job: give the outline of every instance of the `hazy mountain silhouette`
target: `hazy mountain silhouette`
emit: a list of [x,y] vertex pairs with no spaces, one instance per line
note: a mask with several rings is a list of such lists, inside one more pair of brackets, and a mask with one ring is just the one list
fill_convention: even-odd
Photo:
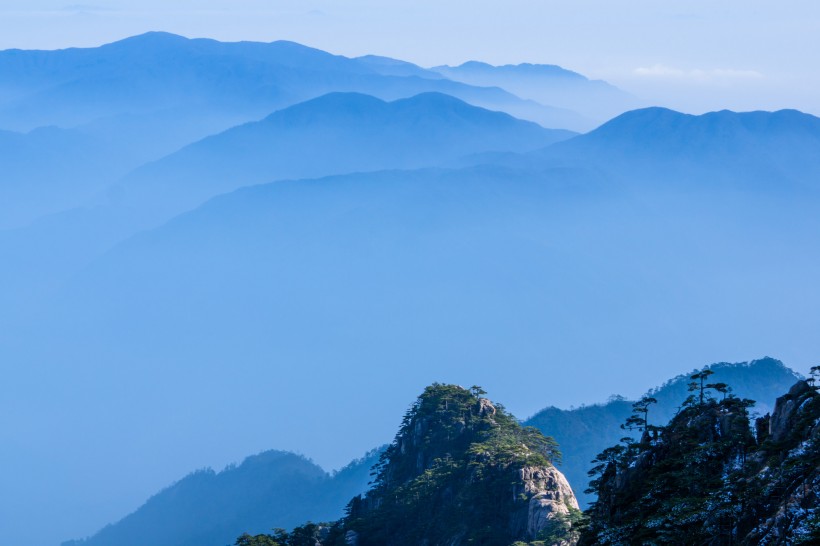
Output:
[[[584,493],[590,479],[587,474],[592,465],[591,460],[605,449],[618,443],[621,438],[632,433],[619,428],[632,413],[632,401],[614,395],[607,403],[590,405],[568,410],[554,407],[545,408],[528,419],[524,423],[554,437],[560,444],[563,455],[562,470],[570,482],[580,502],[585,505],[594,500],[593,496]],[[801,377],[776,359],[766,358],[747,363],[734,364],[722,363],[707,366],[714,372],[713,381],[727,383],[732,389],[732,395],[757,401],[754,411],[762,415],[773,411],[775,400]],[[694,371],[671,379],[659,387],[650,390],[647,394],[659,400],[657,404],[651,406],[650,422],[654,424],[666,424],[689,394],[688,387]]]
[[[394,168],[413,168],[450,162],[461,156],[491,150],[528,151],[574,135],[569,131],[547,129],[500,113],[474,107],[446,95],[428,93],[388,103],[362,94],[337,92],[274,113],[259,122],[248,123],[193,144],[172,155],[133,172],[108,194],[113,198],[104,205],[70,211],[46,218],[25,228],[0,233],[0,251],[9,259],[0,279],[17,289],[0,294],[0,302],[5,309],[28,313],[44,295],[83,264],[119,240],[139,230],[155,226],[217,194],[243,186],[287,178],[301,178],[347,172]],[[21,175],[15,178],[11,167],[10,182],[22,177],[32,182],[32,171],[45,170],[42,184],[9,184],[8,210],[21,218],[24,201],[19,194],[32,196],[28,218],[61,195],[52,191],[52,199],[42,199],[43,188],[67,188],[62,203],[90,192],[70,177],[69,163],[93,174],[83,179],[86,188],[97,188],[106,172],[113,172],[113,167],[128,164],[89,137],[77,138],[74,131],[53,130],[66,142],[50,147],[56,150],[70,149],[77,157],[55,162],[38,162],[39,147],[23,153],[9,146],[10,165],[20,164]],[[100,166],[110,164],[112,168],[106,171]]]
[[[21,226],[38,216],[73,206],[93,188],[112,181],[139,165],[163,157],[188,144],[246,122],[257,120],[279,109],[334,92],[363,92],[389,101],[429,92],[447,93],[475,105],[501,111],[551,127],[588,129],[576,113],[519,98],[500,88],[477,87],[447,79],[438,74],[401,61],[373,56],[351,59],[286,41],[225,43],[206,39],[189,39],[167,33],[153,32],[98,47],[46,51],[0,50],[0,129],[24,133],[45,126],[79,130],[71,141],[61,144],[53,137],[48,141],[31,136],[25,139],[28,155],[22,155],[18,163],[28,168],[3,182],[20,190],[8,200],[16,203],[14,211],[0,209],[0,228]],[[0,140],[0,160],[19,151],[20,143],[10,143],[8,135]]]
[[[17,97],[6,102],[6,107],[0,111],[0,125],[28,128],[46,124],[77,126],[97,119],[128,113],[147,113],[182,110],[210,117],[226,112],[250,115],[256,115],[304,97],[334,78],[344,79],[367,74],[368,70],[354,61],[290,42],[256,43],[224,43],[207,39],[192,40],[166,33],[152,32],[95,48],[48,51],[23,51],[15,50],[0,52],[0,85],[18,88]],[[293,89],[294,84],[306,89]]]
[[[427,79],[441,80],[442,91],[459,97],[475,104],[496,110],[501,110],[520,118],[535,121],[547,127],[565,128],[577,131],[587,131],[611,116],[606,117],[597,121],[580,114],[574,109],[562,105],[568,101],[556,96],[561,105],[539,100],[548,98],[545,93],[520,95],[524,100],[510,101],[506,95],[510,90],[503,87],[501,80],[490,78],[476,79],[484,83],[475,83],[471,89],[480,89],[480,94],[472,90],[450,87],[459,84],[470,84],[457,70],[449,72],[443,67],[427,69],[408,62],[381,56],[369,55],[355,59],[381,75],[388,76],[403,76]],[[575,100],[573,104],[584,105],[582,101]],[[519,86],[519,90],[527,92],[526,88]],[[614,113],[620,113],[628,108],[623,108]],[[503,90],[505,94],[498,94]]]
[[[37,51],[8,50],[0,52],[0,128],[27,130],[43,125],[74,127],[119,117],[120,128],[129,128],[122,116],[149,115],[154,127],[172,129],[169,136],[158,130],[155,136],[169,146],[202,130],[210,132],[265,115],[276,109],[332,92],[360,92],[392,100],[431,91],[447,93],[477,105],[499,109],[510,108],[511,114],[531,113],[537,122],[551,126],[550,116],[564,112],[525,101],[501,89],[477,87],[437,77],[419,77],[419,73],[402,76],[371,59],[355,60],[286,41],[267,43],[246,42],[226,43],[208,39],[189,39],[166,33],[152,32],[96,48]],[[191,127],[174,128],[183,121]]]
[[523,98],[581,113],[589,119],[591,123],[598,124],[626,111],[641,106],[638,99],[610,84],[601,80],[591,80],[577,73],[555,65],[529,64],[494,66],[483,62],[471,61],[458,66],[438,66],[430,69],[452,80],[479,86],[495,86],[503,88]]
[[341,517],[344,507],[353,496],[360,494],[368,488],[371,467],[377,462],[379,452],[374,452],[330,475],[306,458],[285,452],[271,451],[247,458],[241,465],[229,467],[218,473],[210,469],[195,472],[150,498],[142,507],[120,521],[104,528],[90,538],[65,542],[64,546],[221,546],[233,543],[238,536],[245,532],[256,534],[268,532],[275,527],[288,529],[308,521],[331,521]]
[[139,169],[114,189],[116,201],[154,213],[161,210],[167,218],[190,208],[215,195],[244,186],[286,178],[308,178],[353,172],[393,169],[410,169],[438,165],[466,155],[490,151],[529,151],[575,136],[570,131],[545,129],[535,123],[518,120],[506,114],[477,108],[447,95],[429,93],[388,103],[370,96],[352,93],[333,93],[277,112],[260,121],[243,125],[191,145],[168,157]]
[[714,112],[697,116],[684,114],[663,108],[648,108],[623,114],[591,132],[533,154],[551,165],[574,165],[580,163],[607,171],[625,181],[652,178],[659,184],[668,181],[684,182],[689,188],[702,185],[717,186],[724,181],[750,188],[777,190],[794,184],[808,188],[820,189],[815,176],[820,166],[820,118],[794,110],[737,113],[729,111]]
[[[108,519],[136,503],[131,486],[158,487],[149,468],[135,464],[124,474],[119,462],[147,456],[159,445],[185,445],[191,452],[176,455],[184,461],[203,448],[223,458],[228,448],[205,440],[219,434],[231,447],[252,445],[261,430],[307,452],[349,459],[352,450],[383,443],[397,424],[384,415],[400,415],[404,403],[432,378],[461,383],[493,385],[495,398],[522,401],[562,396],[555,384],[599,399],[634,362],[646,363],[647,383],[660,383],[671,369],[735,356],[739,347],[751,354],[778,354],[801,361],[820,351],[816,334],[820,294],[809,289],[820,275],[815,118],[794,113],[688,116],[651,110],[627,114],[594,132],[526,154],[513,154],[504,166],[376,172],[262,184],[215,197],[193,211],[107,250],[103,244],[67,275],[51,281],[51,292],[24,317],[8,315],[0,334],[0,359],[14,363],[16,380],[0,399],[0,414],[29,416],[6,427],[14,449],[4,453],[8,494],[0,498],[0,509],[12,521],[31,521],[34,506],[53,515],[57,527],[89,522],[89,505],[117,497],[94,515]],[[74,244],[116,231],[117,209],[99,223],[41,226],[35,239],[15,238],[12,244],[53,254],[54,233]],[[332,400],[333,414],[361,416],[352,427],[299,428],[265,416],[286,413],[315,426],[328,423],[327,404],[315,400]],[[105,432],[92,461],[77,439]],[[577,373],[580,362],[609,362],[594,378]],[[40,262],[12,261],[20,273],[48,274]],[[70,498],[42,491],[71,477]],[[42,456],[56,449],[62,454],[58,465]],[[526,415],[537,409],[520,404],[511,410]],[[214,403],[235,392],[231,405]],[[392,389],[372,388],[389,378]],[[99,476],[94,488],[81,478]],[[11,295],[21,283],[5,282]],[[70,259],[76,246],[61,250]],[[624,123],[648,115],[643,123]]]
[[[673,191],[663,184],[631,186],[595,169],[515,169],[483,166],[470,169],[380,172],[258,185],[215,198],[193,211],[117,246],[79,273],[26,324],[18,323],[4,330],[3,360],[18,362],[21,378],[3,402],[20,408],[37,407],[37,425],[16,431],[15,467],[21,484],[6,511],[24,510],[32,483],[54,479],[53,472],[84,475],[88,465],[61,429],[83,437],[103,427],[107,432],[93,467],[109,480],[74,496],[71,507],[54,498],[66,518],[92,499],[149,475],[111,477],[109,465],[150,446],[172,443],[199,450],[205,437],[223,433],[235,447],[248,444],[261,430],[309,453],[327,453],[327,445],[340,446],[334,457],[350,457],[344,446],[380,445],[396,424],[382,415],[401,414],[403,401],[434,377],[456,382],[493,385],[499,399],[549,401],[556,384],[599,398],[630,362],[647,362],[647,382],[660,382],[670,370],[738,351],[795,355],[817,354],[817,292],[806,290],[820,274],[815,234],[820,230],[816,196],[791,185],[776,196],[755,190],[723,193],[700,183],[693,192]],[[361,416],[354,427],[325,427],[321,435],[295,430],[291,422],[267,419],[268,414],[298,413],[300,423],[327,423],[327,404],[315,400],[332,400],[334,414]],[[25,446],[38,446],[35,434],[60,442],[66,466],[42,469]],[[78,376],[94,379],[70,395],[85,400],[82,406],[61,404],[61,386]],[[595,377],[579,376],[574,362],[610,362]],[[243,392],[229,404],[213,404],[230,392]],[[372,388],[390,376],[392,389]],[[129,427],[106,427],[108,422],[128,422]],[[48,330],[49,344],[35,342]],[[131,439],[150,435],[150,445]],[[239,430],[229,424],[239,419],[246,425]],[[106,407],[104,415],[86,408]]]

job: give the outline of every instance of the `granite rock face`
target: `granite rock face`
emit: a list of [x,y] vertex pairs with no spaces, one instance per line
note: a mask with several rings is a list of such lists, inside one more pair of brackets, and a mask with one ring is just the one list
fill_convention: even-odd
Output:
[[816,386],[801,379],[776,401],[772,413],[752,422],[747,411],[751,401],[728,397],[722,400],[691,401],[654,437],[632,445],[623,457],[615,455],[602,466],[597,489],[599,499],[593,510],[590,531],[580,540],[583,545],[657,544],[701,544],[709,546],[739,545],[785,546],[795,544],[820,544],[820,395]]
[[558,517],[570,515],[570,509],[579,510],[579,506],[573,491],[570,485],[562,473],[556,467],[526,467],[519,470],[519,477],[521,485],[516,485],[516,489],[522,486],[524,495],[528,498],[526,524],[526,536],[530,539],[536,539],[547,527],[550,522]]
[[789,434],[793,431],[801,404],[805,400],[805,396],[813,391],[806,381],[798,381],[789,391],[786,395],[777,398],[774,410],[771,416],[769,424],[769,435],[774,442],[780,442],[786,439]]
[[536,429],[524,427],[500,405],[483,397],[480,389],[437,384],[427,388],[408,412],[392,445],[388,447],[375,471],[374,486],[365,496],[354,498],[349,507],[349,516],[339,524],[339,532],[356,538],[355,546],[464,546],[478,544],[506,546],[519,542],[541,541],[549,534],[551,545],[570,546],[576,543],[578,532],[572,528],[572,517],[577,516],[578,503],[567,479],[552,463],[556,456],[555,443]]

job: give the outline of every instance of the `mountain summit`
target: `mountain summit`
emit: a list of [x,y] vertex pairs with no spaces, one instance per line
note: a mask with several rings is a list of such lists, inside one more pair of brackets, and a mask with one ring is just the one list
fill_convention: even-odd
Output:
[[572,490],[563,475],[553,464],[560,456],[554,441],[532,428],[522,427],[502,406],[484,398],[481,388],[467,389],[452,385],[434,384],[426,389],[406,414],[395,440],[386,450],[375,468],[375,484],[365,497],[355,497],[348,507],[348,516],[334,528],[324,544],[415,546],[422,544],[445,544],[455,546],[471,544],[510,544],[518,540],[548,539],[550,544],[567,544],[573,541],[572,518],[580,513]]
[[653,107],[624,113],[591,132],[535,153],[554,165],[584,165],[600,169],[624,181],[651,183],[654,187],[661,181],[675,181],[691,188],[707,184],[712,188],[720,186],[782,190],[789,187],[818,190],[815,173],[820,169],[820,118],[794,110],[742,112],[724,111],[712,112],[701,115],[690,115],[659,107]]

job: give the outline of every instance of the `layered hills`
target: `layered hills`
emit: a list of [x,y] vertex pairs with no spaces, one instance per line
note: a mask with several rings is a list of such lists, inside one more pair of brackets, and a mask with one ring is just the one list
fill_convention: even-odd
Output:
[[150,213],[163,209],[171,217],[213,196],[245,186],[283,179],[311,178],[335,174],[393,169],[414,169],[439,165],[468,155],[491,151],[510,152],[529,152],[574,136],[571,131],[546,129],[534,123],[519,120],[503,113],[484,110],[447,95],[428,93],[388,103],[371,96],[353,93],[333,93],[281,110],[260,121],[242,125],[188,146],[178,152],[135,171],[114,188],[115,199],[128,207],[137,207]]
[[430,70],[452,80],[479,86],[493,86],[506,89],[520,97],[551,105],[583,114],[592,124],[597,125],[623,112],[640,107],[640,100],[606,82],[599,80],[591,80],[578,73],[559,66],[527,63],[516,65],[494,66],[483,62],[471,61],[457,66],[435,66]]
[[[471,85],[400,61],[370,57],[353,60],[286,42],[228,44],[153,33],[100,48],[42,52],[0,52],[0,122],[14,134],[4,134],[3,224],[23,227],[0,232],[0,359],[9,370],[0,398],[5,467],[15,469],[2,477],[0,537],[11,543],[86,534],[121,515],[176,476],[205,464],[221,464],[258,448],[259,434],[277,438],[278,446],[311,453],[326,467],[337,467],[395,430],[391,417],[432,378],[489,385],[521,415],[533,414],[546,401],[561,406],[603,398],[614,389],[637,395],[624,370],[645,369],[640,385],[655,384],[690,364],[775,353],[801,367],[817,352],[817,292],[809,289],[820,275],[816,118],[794,112],[686,115],[660,109],[631,111],[592,133],[546,146],[556,134],[478,107],[514,112],[546,125],[556,110],[498,88]],[[91,189],[110,187],[84,206],[28,222],[48,210],[85,199]],[[338,416],[353,416],[350,428],[328,425],[327,403]],[[578,374],[579,367],[604,362],[596,375]],[[116,173],[150,162],[121,180]],[[564,73],[587,89],[598,85]],[[300,426],[268,416],[291,415]],[[180,446],[168,455],[157,446]],[[389,382],[394,392],[373,387]]]
[[205,39],[190,39],[167,33],[153,32],[94,48],[75,48],[53,51],[0,50],[0,129],[24,134],[47,126],[74,130],[75,139],[65,143],[56,140],[40,143],[32,155],[18,164],[25,166],[18,178],[12,170],[8,182],[24,197],[14,200],[15,208],[0,206],[0,228],[23,226],[40,216],[78,205],[92,191],[117,180],[119,176],[144,163],[157,160],[189,144],[247,122],[256,121],[280,109],[333,92],[363,93],[391,101],[429,92],[445,93],[478,106],[502,111],[552,127],[581,130],[590,128],[577,114],[524,99],[498,87],[479,87],[448,79],[433,71],[389,69],[412,64],[370,57],[351,59],[287,41],[226,43]]
[[[650,176],[629,177],[629,163],[596,162],[596,151],[559,164],[535,154],[523,165],[375,172],[261,184],[218,196],[163,225],[123,241],[121,209],[110,209],[103,222],[56,223],[2,237],[9,248],[23,251],[4,268],[5,298],[18,300],[0,332],[4,362],[15,362],[16,383],[0,404],[26,409],[36,426],[12,428],[19,494],[6,509],[24,514],[44,498],[32,484],[48,484],[63,475],[105,475],[98,490],[86,486],[69,503],[53,497],[54,511],[70,522],[81,520],[93,498],[108,497],[130,480],[115,461],[132,460],[140,450],[139,438],[191,446],[173,475],[197,466],[191,454],[214,449],[219,460],[235,454],[205,441],[218,431],[234,446],[252,446],[259,430],[310,453],[326,453],[327,441],[345,447],[353,436],[359,449],[381,444],[392,423],[366,410],[377,405],[389,415],[444,366],[458,378],[495,385],[500,395],[513,400],[538,400],[554,384],[563,385],[553,404],[577,403],[567,393],[576,388],[591,400],[606,398],[614,384],[624,384],[620,370],[637,362],[652,363],[645,383],[658,383],[691,363],[733,358],[739,346],[753,354],[807,355],[814,352],[816,293],[804,289],[818,278],[816,173],[805,151],[804,169],[745,186],[743,172],[732,175],[732,162],[711,161],[716,177],[733,176],[730,193],[702,178],[692,179],[692,191],[680,192],[682,176],[670,185]],[[316,424],[327,419],[316,399],[334,399],[338,413],[363,416],[354,433],[332,427],[320,438],[264,416],[297,410],[301,420]],[[109,522],[171,478],[149,482],[152,471],[144,466],[131,497],[99,516]],[[90,461],[72,435],[89,435],[104,429],[108,439]],[[54,438],[67,457],[51,468],[37,463],[37,455]],[[582,379],[568,363],[610,362],[597,376]],[[367,387],[359,378],[395,381],[402,396]],[[796,128],[796,150],[812,150],[808,134]],[[213,405],[227,391],[248,393],[228,405]],[[77,261],[78,245],[96,241],[108,237]],[[68,393],[62,387],[78,377],[89,379]],[[538,369],[550,380],[519,380]],[[539,406],[522,403],[517,413],[532,414]],[[645,160],[636,146],[633,163],[637,170]],[[84,400],[84,405],[66,404],[66,397]],[[356,453],[338,453],[340,465]],[[248,424],[241,431],[230,425],[240,420]],[[692,164],[710,155],[690,154]],[[44,283],[24,290],[33,278]],[[692,137],[689,150],[700,150]],[[38,342],[47,331],[50,343]]]
[[[330,476],[304,458],[280,452],[262,453],[220,473],[198,471],[153,496],[139,510],[84,540],[69,542],[71,546],[144,545],[173,546],[224,546],[244,532],[251,537],[264,536],[273,528],[283,528],[296,545],[301,534],[329,539],[332,524],[301,525],[308,521],[323,522],[338,520],[347,504],[347,520],[335,526],[335,536],[378,536],[379,543],[391,543],[409,536],[412,540],[455,538],[475,534],[497,543],[507,543],[511,536],[558,540],[581,521],[573,497],[581,500],[581,509],[597,498],[585,492],[594,458],[627,435],[640,440],[641,432],[621,428],[632,412],[634,402],[618,397],[605,404],[566,410],[549,407],[517,426],[501,406],[486,400],[480,390],[437,385],[427,388],[407,413],[390,448],[374,451]],[[799,380],[796,374],[774,359],[762,359],[748,363],[707,365],[713,382],[731,385],[726,394],[741,398],[756,397],[757,403],[747,410],[757,416],[772,415],[771,422],[784,431],[794,420],[779,409],[775,399]],[[654,427],[674,417],[690,394],[691,372],[674,378],[646,394],[657,401],[652,407],[650,421]],[[519,476],[523,497],[499,508],[497,478],[509,478],[516,465],[541,456],[552,460],[556,466],[527,467]],[[460,510],[472,514],[487,508],[488,498],[493,498],[494,513],[468,525]],[[525,427],[536,427],[544,433],[543,438]],[[378,477],[372,490],[367,477]],[[534,450],[517,452],[522,444]],[[560,446],[547,438],[561,438]],[[287,543],[281,532],[276,541]],[[486,525],[506,513],[506,518]],[[397,505],[390,499],[405,498]]]
[[384,72],[382,64],[348,58],[287,41],[267,43],[247,42],[226,43],[208,39],[189,39],[168,33],[152,32],[95,48],[36,51],[9,50],[0,53],[0,127],[24,130],[50,124],[71,127],[118,118],[122,124],[131,115],[147,115],[160,126],[171,128],[170,122],[194,122],[188,130],[204,127],[202,121],[194,123],[196,114],[210,121],[211,129],[220,123],[259,117],[273,110],[334,91],[361,92],[392,100],[430,91],[444,92],[482,106],[504,109],[505,105],[517,110],[532,112],[549,126],[550,106],[525,101],[502,89],[473,86],[431,74]]

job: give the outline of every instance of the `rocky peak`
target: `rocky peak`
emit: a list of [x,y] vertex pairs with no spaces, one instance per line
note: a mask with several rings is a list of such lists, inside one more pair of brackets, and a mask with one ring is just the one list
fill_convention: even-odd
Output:
[[794,428],[799,411],[806,399],[806,397],[811,395],[814,391],[806,381],[798,381],[789,391],[788,393],[778,398],[775,403],[775,407],[769,422],[769,435],[773,442],[781,442],[787,439]]
[[567,480],[552,464],[559,456],[555,442],[535,429],[524,427],[500,405],[483,397],[480,389],[436,384],[426,389],[406,414],[396,438],[374,470],[376,476],[373,488],[362,498],[353,499],[349,507],[349,516],[342,522],[345,538],[358,546],[385,545],[401,546],[436,545],[458,546],[475,543],[508,545],[516,541],[539,539],[546,534],[557,538],[555,544],[573,544],[571,521],[580,512],[576,498]]

